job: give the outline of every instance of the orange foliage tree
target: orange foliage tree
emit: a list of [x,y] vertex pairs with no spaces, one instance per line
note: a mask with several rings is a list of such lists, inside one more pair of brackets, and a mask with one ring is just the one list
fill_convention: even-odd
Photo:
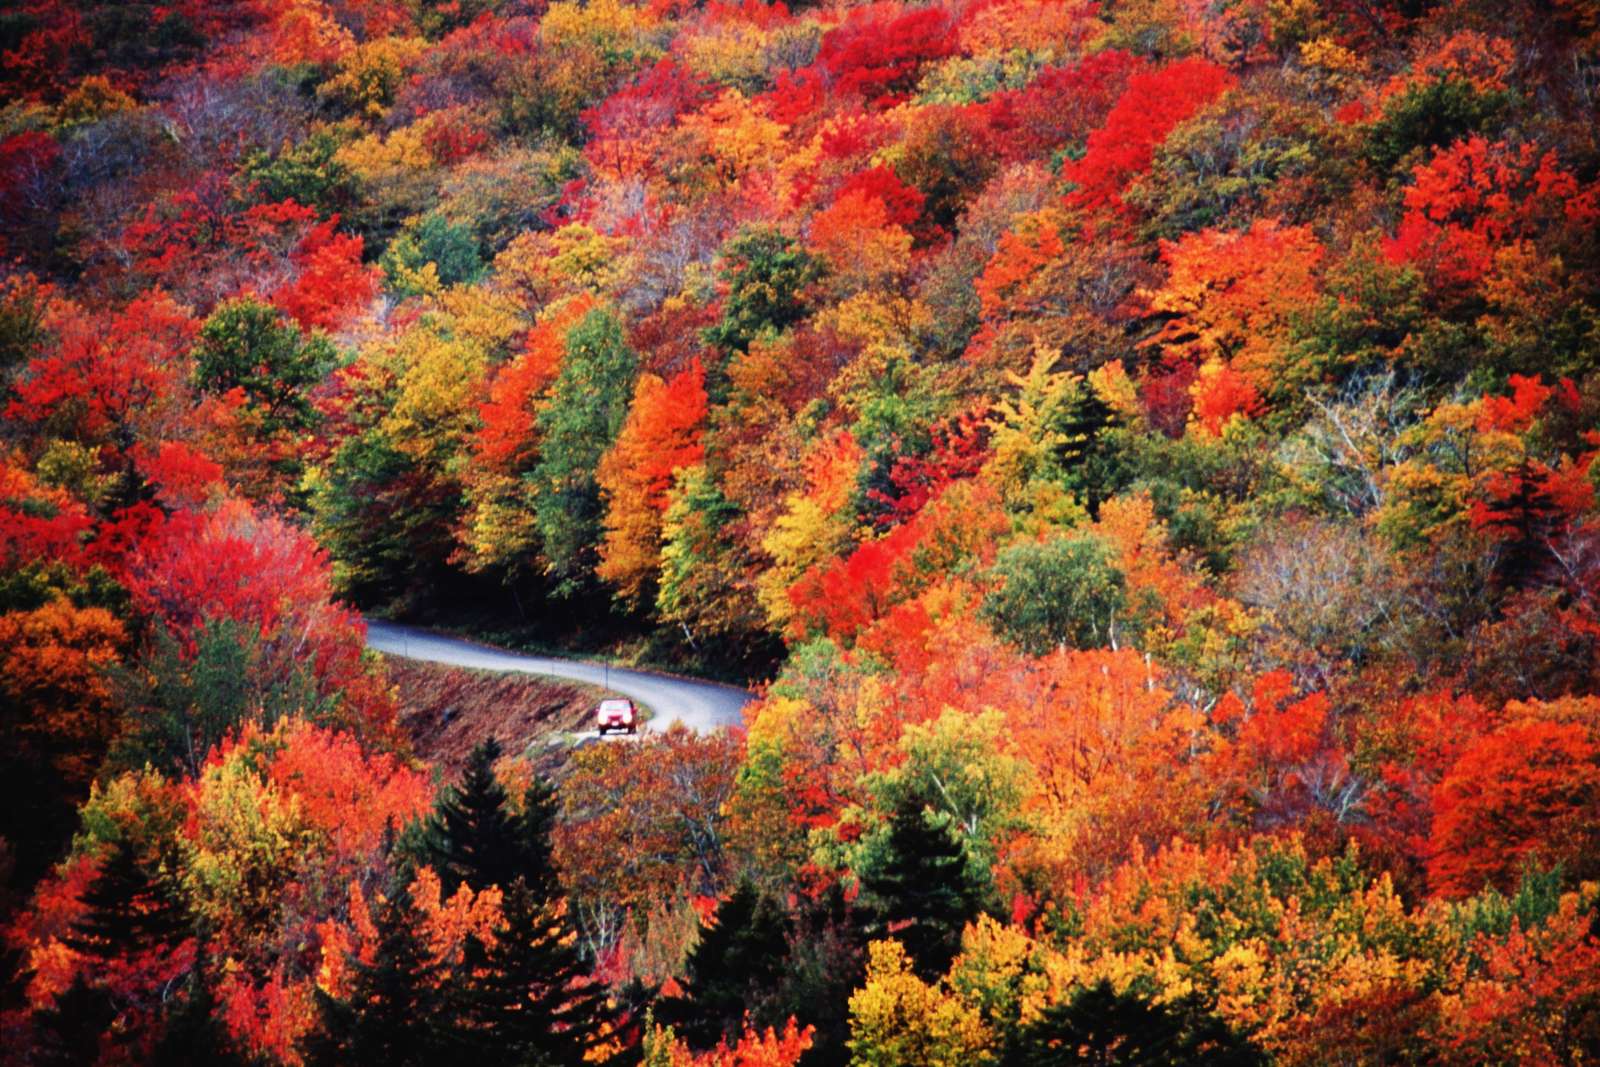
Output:
[[647,595],[647,585],[659,567],[662,520],[676,472],[700,462],[704,454],[701,434],[707,403],[703,369],[697,358],[689,368],[665,382],[657,375],[645,373],[636,381],[632,406],[614,445],[600,461],[596,476],[606,506],[605,533],[597,575],[614,585],[621,600],[634,605]]

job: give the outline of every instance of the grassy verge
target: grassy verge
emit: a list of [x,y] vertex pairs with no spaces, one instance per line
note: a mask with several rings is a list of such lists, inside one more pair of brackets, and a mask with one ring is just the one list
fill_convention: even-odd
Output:
[[[436,766],[447,781],[457,777],[470,750],[491,735],[498,739],[507,753],[523,752],[545,773],[558,774],[579,735],[594,732],[594,709],[601,699],[619,695],[594,685],[527,674],[470,669],[385,656],[385,668],[399,695],[401,725],[411,737],[417,755]],[[643,719],[649,718],[649,708],[640,707]]]

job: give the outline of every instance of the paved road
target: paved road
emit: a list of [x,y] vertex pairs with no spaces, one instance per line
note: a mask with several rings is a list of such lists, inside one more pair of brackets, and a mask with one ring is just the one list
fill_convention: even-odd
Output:
[[547,657],[529,656],[385,621],[367,620],[367,646],[385,654],[470,668],[540,674],[604,686],[648,706],[654,713],[647,726],[658,731],[678,721],[703,734],[719,727],[743,725],[742,707],[753,698],[749,692],[734,687],[633,670]]

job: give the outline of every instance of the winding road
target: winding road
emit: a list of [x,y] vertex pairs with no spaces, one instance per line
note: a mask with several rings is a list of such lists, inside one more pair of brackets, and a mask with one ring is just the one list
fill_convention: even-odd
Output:
[[659,731],[678,721],[697,733],[706,733],[725,726],[743,725],[742,709],[753,697],[749,692],[731,686],[585,662],[521,654],[394,623],[368,619],[367,624],[367,647],[387,655],[476,669],[538,674],[603,686],[648,706],[654,712],[646,728]]

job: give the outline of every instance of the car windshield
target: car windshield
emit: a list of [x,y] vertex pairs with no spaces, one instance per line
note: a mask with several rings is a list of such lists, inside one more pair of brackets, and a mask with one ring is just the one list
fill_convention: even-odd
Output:
[[599,711],[603,712],[622,711],[629,710],[631,706],[629,702],[625,700],[605,700],[599,706]]

